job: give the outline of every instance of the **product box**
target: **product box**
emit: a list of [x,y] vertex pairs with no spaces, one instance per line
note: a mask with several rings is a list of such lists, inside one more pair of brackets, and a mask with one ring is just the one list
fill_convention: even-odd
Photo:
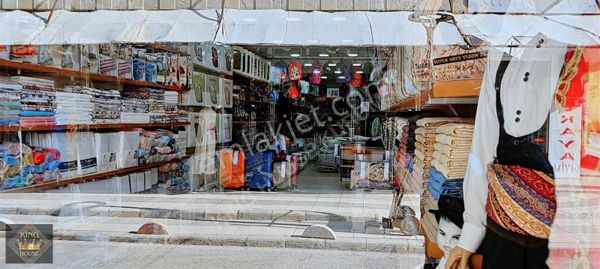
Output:
[[78,136],[77,143],[77,152],[78,170],[78,174],[84,175],[97,172],[96,147],[89,145],[95,145],[94,137],[94,133],[90,132],[78,132],[77,135]]
[[198,142],[201,140],[202,131],[203,117],[201,113],[193,112],[192,112],[188,114],[188,121],[191,123],[185,127],[187,135],[187,146],[188,148],[192,147],[196,147]]
[[166,83],[165,84],[169,85],[180,86],[181,85],[179,79],[179,56],[174,54],[172,56],[167,59],[168,63],[168,75],[166,79]]
[[179,67],[178,71],[180,86],[182,87],[186,87],[188,86],[190,65],[189,61],[189,57],[184,56],[180,56],[178,62]]
[[192,78],[190,90],[186,91],[182,93],[182,105],[189,106],[205,106],[204,97],[204,92],[206,85],[206,74],[199,72],[192,72]]
[[202,61],[203,59],[202,66],[215,71],[220,71],[221,67],[219,59],[219,51],[223,46],[221,45],[213,44],[209,42],[204,42],[206,43],[202,43],[202,56],[203,54]]
[[156,67],[156,78],[154,82],[158,83],[165,84],[167,75],[168,75],[167,61],[167,57],[168,57],[166,53],[152,53],[147,57],[151,58]]
[[194,66],[195,65],[204,66],[204,48],[202,44],[203,43],[192,43],[188,48],[188,52],[190,56],[190,60]]
[[118,78],[132,79],[133,75],[133,64],[132,47],[125,44],[121,44],[116,46],[116,59]]
[[233,106],[233,81],[228,79],[221,78],[220,81],[221,85],[220,87],[221,91],[220,96],[221,96],[219,104],[223,107],[228,108],[234,107]]
[[80,59],[81,67],[81,72],[86,73],[95,74],[99,73],[100,69],[99,50],[99,46],[94,44],[80,45],[81,55],[81,61]]
[[134,48],[133,51],[133,79],[136,80],[146,80],[146,62],[145,49],[138,49]]
[[79,45],[63,45],[62,55],[63,53],[62,62],[62,67],[65,68],[74,70],[79,71],[81,67],[80,62],[81,52],[80,54],[80,49]]
[[38,47],[38,58],[37,63],[44,66],[58,67],[62,67],[62,51],[63,47],[60,45],[42,45]]
[[137,152],[139,148],[140,137],[140,133],[136,131],[123,131],[119,133],[117,157],[117,168],[121,169],[130,167],[138,165],[138,159]]
[[115,132],[116,133],[96,133],[94,134],[96,149],[96,156],[98,164],[98,172],[109,171],[117,169],[116,157],[118,149],[119,134]]
[[219,106],[221,101],[220,92],[221,94],[220,85],[221,87],[220,78],[215,76],[210,75],[206,75],[206,79],[205,94],[204,98],[205,102],[205,105],[215,107]]
[[36,64],[37,62],[38,49],[37,46],[29,45],[14,45],[10,47],[10,60],[20,62],[24,62]]
[[232,140],[232,135],[233,119],[232,114],[218,114],[219,121],[219,125],[218,140],[222,143],[231,142]]
[[117,64],[115,54],[116,49],[114,44],[99,44],[99,62],[100,66],[99,73],[103,75],[112,76],[117,76]]
[[10,58],[10,46],[4,45],[0,45],[0,59],[9,60]]
[[220,71],[224,73],[229,75],[233,75],[233,63],[234,51],[233,47],[227,46],[223,46],[221,50],[220,49],[219,57]]

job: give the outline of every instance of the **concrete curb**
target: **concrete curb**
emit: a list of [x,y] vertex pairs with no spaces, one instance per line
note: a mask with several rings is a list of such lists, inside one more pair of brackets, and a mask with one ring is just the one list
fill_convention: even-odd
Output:
[[69,231],[63,232],[59,231],[54,233],[54,239],[59,240],[97,242],[97,241],[131,243],[141,243],[185,245],[222,246],[253,247],[290,248],[313,249],[321,249],[351,251],[361,251],[391,253],[418,254],[424,253],[423,240],[400,238],[394,240],[362,238],[339,238],[335,240],[313,239],[280,235],[205,235],[189,234],[167,235],[144,235],[127,233],[111,232],[99,232]]
[[133,217],[188,220],[276,220],[295,221],[299,222],[304,221],[332,221],[336,222],[340,221],[355,222],[380,221],[382,217],[378,215],[368,216],[356,216],[351,212],[347,215],[343,215],[331,213],[314,211],[292,210],[272,210],[257,208],[246,208],[236,209],[228,208],[194,209],[169,209],[147,208],[119,207],[103,206],[83,208],[79,210],[61,210],[61,208],[23,207],[6,207],[0,206],[0,214],[13,215],[41,215],[64,216],[88,216],[125,217]]

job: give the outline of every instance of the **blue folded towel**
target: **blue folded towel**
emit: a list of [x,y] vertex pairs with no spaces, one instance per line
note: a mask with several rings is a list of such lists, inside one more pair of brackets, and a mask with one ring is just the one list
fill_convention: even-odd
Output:
[[55,114],[54,112],[40,111],[30,111],[24,110],[26,111],[21,111],[20,115],[23,116],[27,117],[28,116],[54,116]]

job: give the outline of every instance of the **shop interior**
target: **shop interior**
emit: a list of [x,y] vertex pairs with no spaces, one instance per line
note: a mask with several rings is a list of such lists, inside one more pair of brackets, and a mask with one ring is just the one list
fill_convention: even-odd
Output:
[[[436,45],[430,37],[425,45],[373,46],[342,39],[349,46],[320,46],[318,40],[306,40],[303,45],[254,45],[216,42],[71,44],[67,45],[0,45],[0,91],[5,110],[0,121],[2,192],[90,193],[183,195],[195,192],[285,192],[305,194],[387,190],[394,191],[394,199],[389,218],[383,220],[383,227],[399,229],[408,236],[421,232],[425,237],[428,257],[440,258],[443,254],[434,242],[439,223],[429,209],[437,209],[441,192],[462,192],[475,124],[475,117],[490,44],[463,34],[461,45]],[[530,138],[556,161],[567,154],[549,143],[552,127],[546,125]],[[581,158],[582,174],[597,175],[599,157],[583,150]],[[587,134],[580,146],[597,147],[597,129],[583,122],[583,133]],[[594,48],[579,48],[567,60],[577,65],[582,56],[594,60]],[[401,206],[404,193],[419,195],[419,207]],[[538,37],[514,38],[515,44],[524,44]],[[595,111],[593,106],[583,105],[585,111]]]

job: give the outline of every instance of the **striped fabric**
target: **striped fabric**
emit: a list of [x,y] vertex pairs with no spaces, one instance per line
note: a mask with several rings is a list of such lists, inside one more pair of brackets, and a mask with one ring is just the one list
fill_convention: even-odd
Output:
[[541,172],[531,169],[518,166],[512,166],[495,164],[491,164],[488,168],[488,174],[489,188],[486,206],[487,215],[495,222],[505,229],[517,233],[544,239],[548,239],[550,234],[550,229],[555,217],[557,205],[556,201],[554,180],[549,176]]

